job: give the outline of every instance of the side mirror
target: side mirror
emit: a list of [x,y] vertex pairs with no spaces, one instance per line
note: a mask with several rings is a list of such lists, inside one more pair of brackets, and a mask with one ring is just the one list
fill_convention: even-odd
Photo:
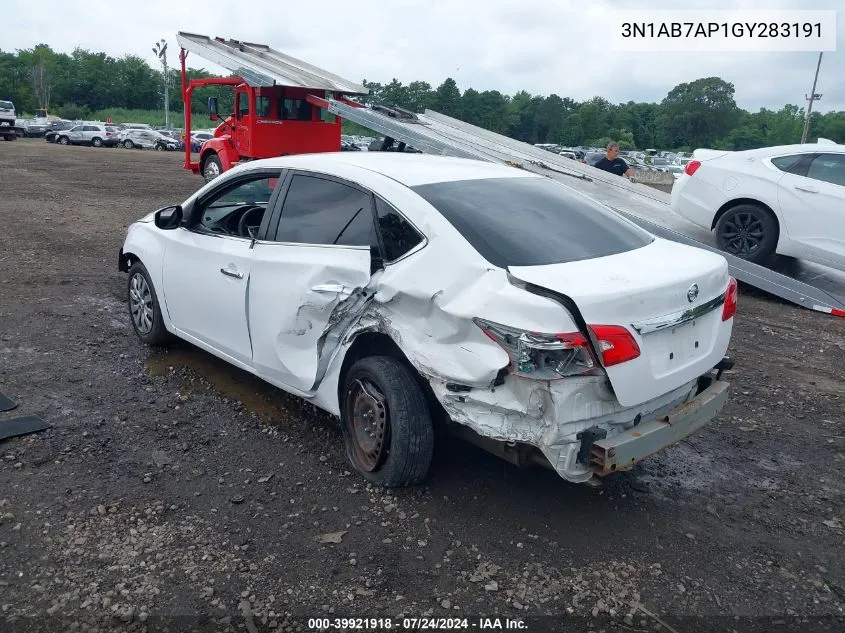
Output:
[[170,230],[178,228],[181,224],[182,218],[182,207],[177,205],[177,206],[166,207],[157,211],[154,217],[154,221],[157,228],[164,230]]
[[218,120],[218,103],[216,97],[208,97],[208,104],[209,116],[210,120],[214,121]]

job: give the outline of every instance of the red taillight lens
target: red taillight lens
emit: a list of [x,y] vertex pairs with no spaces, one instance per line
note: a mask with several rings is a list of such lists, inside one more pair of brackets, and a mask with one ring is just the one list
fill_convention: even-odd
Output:
[[684,171],[686,175],[692,176],[698,170],[701,165],[701,162],[696,160],[691,160],[686,166]]
[[725,295],[725,301],[723,305],[722,321],[726,321],[734,317],[736,313],[738,300],[738,285],[736,279],[731,278]]
[[615,365],[632,360],[640,356],[640,348],[630,332],[622,326],[610,325],[591,325],[590,328],[598,342],[600,352],[602,356],[602,363],[606,367]]

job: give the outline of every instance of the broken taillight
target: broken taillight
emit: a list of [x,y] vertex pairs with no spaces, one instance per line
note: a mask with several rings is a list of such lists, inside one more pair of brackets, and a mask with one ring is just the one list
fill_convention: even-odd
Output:
[[602,364],[606,367],[615,365],[632,360],[640,356],[640,349],[632,334],[625,327],[614,325],[590,325],[590,329],[596,338],[602,358]]
[[701,162],[696,160],[691,160],[686,166],[684,171],[686,175],[693,176],[698,169],[701,165]]
[[572,376],[598,374],[602,371],[601,366],[611,366],[637,358],[640,354],[640,349],[632,335],[624,327],[609,325],[588,326],[598,344],[601,363],[595,357],[590,341],[581,332],[567,333],[541,333],[525,331],[476,318],[475,322],[487,336],[507,352],[511,360],[511,373],[519,376],[541,380],[553,380]]
[[723,306],[722,321],[726,321],[734,317],[736,313],[738,300],[738,285],[736,280],[731,276],[725,296],[725,300]]

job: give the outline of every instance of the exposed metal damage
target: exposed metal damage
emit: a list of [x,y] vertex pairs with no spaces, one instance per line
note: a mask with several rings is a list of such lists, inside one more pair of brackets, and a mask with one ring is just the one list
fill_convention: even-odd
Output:
[[[432,290],[424,283],[409,283],[398,270],[378,271],[366,287],[350,289],[347,298],[337,297],[327,326],[319,337],[320,369],[315,389],[332,366],[363,332],[378,333],[390,338],[429,385],[453,423],[463,425],[481,437],[503,443],[528,445],[539,450],[558,475],[571,482],[585,482],[596,475],[595,463],[579,458],[585,429],[602,428],[602,438],[612,439],[644,422],[656,420],[696,396],[698,383],[695,379],[658,398],[633,408],[620,405],[605,375],[578,376],[560,380],[526,380],[508,372],[510,360],[504,351],[490,345],[472,318],[477,311],[494,302],[490,298],[526,286],[517,279],[494,269],[477,270],[478,276],[465,286],[457,282]],[[551,313],[560,321],[568,317],[561,307],[545,297],[520,292],[522,300],[535,304],[535,319],[524,317],[533,313],[528,308],[506,316],[507,321],[542,330]]]

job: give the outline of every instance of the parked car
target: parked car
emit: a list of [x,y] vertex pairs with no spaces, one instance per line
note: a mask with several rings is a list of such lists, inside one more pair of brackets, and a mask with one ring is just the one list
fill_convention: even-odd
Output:
[[213,132],[209,131],[199,131],[191,133],[191,146],[192,152],[197,153],[201,150],[202,144],[206,141],[214,137]]
[[16,113],[14,103],[6,100],[0,100],[0,125],[5,124],[14,127],[16,123]]
[[60,121],[55,121],[50,124],[49,128],[44,135],[45,141],[53,143],[56,142],[59,133],[63,131],[68,130],[76,125],[75,122],[62,120]]
[[568,481],[582,482],[620,470],[694,432],[714,417],[726,401],[728,384],[719,379],[732,331],[737,295],[724,256],[657,238],[571,187],[529,172],[486,162],[432,155],[396,156],[379,152],[339,152],[263,159],[239,165],[209,183],[180,204],[151,213],[130,226],[118,258],[120,270],[128,273],[128,317],[140,341],[154,346],[179,337],[339,417],[350,462],[363,477],[380,485],[399,486],[420,482],[429,470],[434,445],[433,424],[440,417],[470,437],[485,437],[519,462],[540,458]]
[[116,129],[109,126],[90,124],[83,124],[74,126],[66,130],[58,132],[56,136],[56,143],[63,145],[91,145],[95,147],[114,146],[118,144],[118,133]]
[[151,129],[132,128],[128,128],[120,134],[119,142],[122,147],[129,149],[138,149],[177,150],[183,148],[182,142]]
[[674,211],[694,223],[714,232],[718,248],[754,263],[765,263],[774,253],[808,260],[845,270],[845,146],[821,142],[816,144],[790,145],[735,152],[697,151],[673,189],[671,203]]

